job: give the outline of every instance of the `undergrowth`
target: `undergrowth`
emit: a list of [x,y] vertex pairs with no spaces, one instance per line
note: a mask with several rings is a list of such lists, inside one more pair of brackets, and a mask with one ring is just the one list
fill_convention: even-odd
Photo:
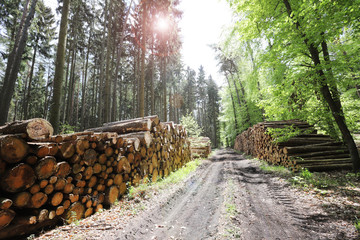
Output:
[[294,186],[303,188],[304,190],[320,188],[318,189],[325,189],[341,187],[349,186],[354,187],[359,184],[360,177],[360,173],[355,173],[349,172],[345,173],[340,171],[335,177],[334,174],[327,172],[311,172],[306,169],[303,169],[298,172],[294,173],[282,166],[278,166],[270,165],[264,161],[260,161],[260,169],[265,172],[274,174],[285,178]]

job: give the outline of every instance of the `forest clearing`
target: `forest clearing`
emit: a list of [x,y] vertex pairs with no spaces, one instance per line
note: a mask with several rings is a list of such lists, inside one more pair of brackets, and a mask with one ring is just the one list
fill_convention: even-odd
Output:
[[324,0],[300,1],[288,0],[226,0],[10,0],[0,2],[0,239],[30,238],[49,239],[67,238],[92,239],[187,239],[358,239],[360,230],[360,69],[360,21],[359,0],[342,1]]

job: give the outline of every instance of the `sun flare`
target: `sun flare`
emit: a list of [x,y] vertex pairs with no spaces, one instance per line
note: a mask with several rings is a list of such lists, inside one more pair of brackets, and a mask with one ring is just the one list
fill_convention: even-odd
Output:
[[161,31],[166,31],[168,29],[169,25],[168,20],[164,18],[159,18],[156,24],[158,30],[159,29]]

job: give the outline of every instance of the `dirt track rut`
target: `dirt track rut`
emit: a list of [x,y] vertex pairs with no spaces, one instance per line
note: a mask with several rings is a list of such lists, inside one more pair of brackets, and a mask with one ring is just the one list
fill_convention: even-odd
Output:
[[[268,240],[277,239],[344,239],[344,232],[332,228],[325,223],[321,223],[322,215],[309,214],[312,207],[309,203],[297,203],[294,195],[289,192],[287,186],[271,175],[261,172],[253,160],[249,160],[231,150],[219,150],[210,160],[206,160],[191,178],[175,191],[164,197],[159,196],[160,200],[147,210],[141,213],[116,232],[105,232],[102,239],[162,239],[240,239],[251,240],[264,239]],[[229,214],[229,208],[234,210]]]

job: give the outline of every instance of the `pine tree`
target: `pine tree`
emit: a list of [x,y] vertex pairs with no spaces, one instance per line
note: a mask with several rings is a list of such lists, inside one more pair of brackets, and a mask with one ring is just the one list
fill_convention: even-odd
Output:
[[68,16],[69,12],[70,0],[64,0],[62,8],[62,14],[60,26],[59,39],[57,48],[55,73],[54,82],[53,94],[52,103],[50,107],[50,123],[52,124],[55,133],[59,133],[60,117],[60,106],[61,94],[63,78],[64,78],[63,74],[65,57],[66,45],[67,28]]

